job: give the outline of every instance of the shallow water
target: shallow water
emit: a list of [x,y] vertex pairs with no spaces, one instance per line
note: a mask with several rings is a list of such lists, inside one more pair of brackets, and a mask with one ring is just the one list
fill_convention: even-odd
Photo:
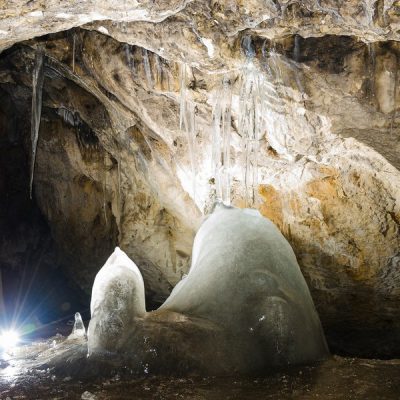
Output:
[[217,400],[224,399],[350,399],[400,399],[400,360],[372,360],[352,358],[333,357],[317,365],[296,367],[267,374],[262,377],[226,377],[222,378],[210,377],[168,377],[145,375],[140,377],[131,375],[127,369],[105,368],[100,379],[95,367],[92,373],[85,376],[74,375],[74,365],[69,365],[67,369],[48,367],[48,362],[56,355],[73,352],[77,349],[82,349],[82,340],[66,340],[66,336],[58,335],[47,340],[37,341],[18,348],[9,356],[3,355],[0,361],[0,399],[72,399],[81,399],[83,394],[88,391],[83,398],[96,399],[197,399]]

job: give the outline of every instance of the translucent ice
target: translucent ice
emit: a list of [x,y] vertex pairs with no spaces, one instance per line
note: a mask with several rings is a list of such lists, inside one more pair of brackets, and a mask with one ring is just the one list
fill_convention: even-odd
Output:
[[32,198],[32,191],[34,172],[39,131],[41,117],[42,101],[42,90],[44,78],[44,55],[42,49],[38,49],[35,56],[35,61],[32,78],[32,100],[31,123],[31,139],[32,145],[31,160],[30,183],[30,198]]
[[213,125],[212,148],[212,167],[216,183],[216,196],[218,201],[221,201],[228,205],[230,204],[230,155],[231,133],[231,114],[232,92],[228,76],[224,76],[222,83],[222,87],[217,97],[216,102],[213,108]]
[[137,317],[141,317],[145,314],[144,285],[142,277],[137,267],[121,249],[117,247],[114,252],[97,274],[93,285],[91,303],[90,307],[91,311],[91,319],[88,330],[88,349],[89,355],[95,351],[115,351],[121,348],[125,342],[132,326],[133,326]]
[[118,247],[96,277],[93,288],[91,308],[92,318],[89,325],[88,339],[89,353],[116,352],[131,360],[134,367],[149,366],[148,370],[171,371],[175,368],[199,368],[207,373],[225,373],[259,371],[269,367],[314,361],[324,358],[328,352],[322,328],[307,286],[290,245],[271,221],[265,218],[256,210],[234,208],[218,203],[213,211],[202,224],[195,238],[192,255],[192,264],[188,275],[178,283],[165,303],[156,311],[145,313],[143,280],[136,266]]
[[186,83],[188,72],[190,72],[190,68],[185,64],[180,64],[180,118],[180,130],[185,133],[188,143],[189,154],[191,165],[193,193],[192,191],[193,199],[196,199],[196,182],[197,170],[196,155],[197,151],[196,132],[196,105],[192,100],[190,94],[187,90]]
[[144,69],[147,82],[147,85],[149,90],[153,89],[154,85],[149,58],[149,57],[147,49],[143,49],[142,53]]
[[260,215],[258,211],[243,210],[218,204],[213,212],[200,227],[194,241],[191,266],[188,276],[176,286],[161,308],[167,310],[210,320],[220,324],[240,342],[246,342],[248,356],[257,359],[262,356],[267,366],[303,362],[322,358],[328,352],[320,322],[307,286],[290,245],[272,222]]
[[75,320],[72,332],[70,336],[70,338],[85,337],[86,335],[86,330],[80,313],[78,312],[76,313],[75,314]]

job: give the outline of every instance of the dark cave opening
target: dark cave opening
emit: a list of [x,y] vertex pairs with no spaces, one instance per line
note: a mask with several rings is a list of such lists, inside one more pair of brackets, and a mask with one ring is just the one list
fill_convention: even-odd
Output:
[[61,264],[61,254],[52,236],[51,231],[34,198],[29,199],[29,174],[30,162],[27,149],[30,144],[27,140],[26,129],[27,120],[20,116],[12,98],[2,89],[0,95],[2,106],[0,110],[0,190],[2,194],[0,201],[0,266],[2,289],[0,301],[1,313],[1,328],[5,329],[10,326],[17,328],[26,337],[54,334],[61,324],[65,325],[73,316],[76,311],[80,311],[87,319],[88,315],[88,297],[63,271]]

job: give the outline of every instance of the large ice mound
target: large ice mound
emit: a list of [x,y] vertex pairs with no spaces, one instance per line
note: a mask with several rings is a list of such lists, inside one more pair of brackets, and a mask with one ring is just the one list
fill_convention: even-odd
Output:
[[178,283],[167,300],[157,311],[146,313],[145,309],[143,280],[136,265],[118,247],[97,275],[94,283],[91,306],[92,318],[89,325],[88,336],[89,353],[106,351],[132,353],[132,357],[147,368],[150,364],[160,371],[164,365],[167,372],[175,365],[201,365],[202,370],[214,373],[249,372],[280,365],[294,364],[318,360],[326,356],[328,351],[321,325],[307,286],[290,245],[273,223],[254,210],[233,208],[219,204],[203,223],[194,240],[191,268],[187,276]]
[[269,365],[299,363],[323,358],[328,352],[322,328],[308,288],[297,262],[295,255],[290,245],[275,225],[255,210],[234,208],[219,204],[203,223],[197,233],[194,241],[191,267],[187,277],[176,286],[161,308],[184,314],[208,319],[219,323],[240,341],[253,342],[257,348],[255,352],[263,356]]

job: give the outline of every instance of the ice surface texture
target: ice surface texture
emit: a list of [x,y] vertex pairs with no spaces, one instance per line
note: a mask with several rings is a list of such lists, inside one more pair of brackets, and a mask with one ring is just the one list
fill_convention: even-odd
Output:
[[91,303],[90,307],[91,311],[91,318],[88,330],[88,349],[89,355],[95,351],[116,351],[122,348],[130,332],[130,328],[134,323],[136,318],[145,316],[145,308],[144,283],[139,270],[132,260],[121,250],[117,247],[106,263],[97,274],[93,285]]
[[[190,321],[191,333],[197,324],[205,329],[202,321],[208,322],[212,334],[202,334],[205,342],[204,349],[215,348],[214,359],[208,362],[221,365],[221,369],[237,372],[247,372],[275,366],[308,362],[324,358],[328,352],[322,328],[307,286],[290,245],[272,222],[263,217],[255,210],[234,208],[218,204],[199,229],[194,241],[191,266],[188,276],[179,283],[159,310],[145,315],[143,282],[136,267],[122,251],[117,249],[97,276],[94,284],[92,304],[92,320],[89,327],[89,347],[103,348],[109,351],[117,350],[120,344],[131,343],[124,348],[135,347],[137,356],[140,340],[131,336],[145,334],[154,345],[155,351],[160,353],[158,343],[162,341],[162,349],[168,349],[164,342],[168,341],[174,331],[183,332],[186,321]],[[161,338],[159,329],[152,334],[150,327],[156,317],[158,326],[160,317],[169,322]],[[207,365],[204,354],[191,354],[191,358],[197,358],[203,365]],[[133,330],[129,325],[134,323],[141,328]],[[182,335],[189,341],[194,336]],[[125,339],[120,342],[119,335],[125,335]],[[195,343],[193,349],[202,347]],[[177,315],[183,318],[177,322]],[[175,316],[168,319],[166,315]]]
[[75,314],[75,320],[72,332],[69,338],[73,338],[84,337],[86,336],[86,330],[80,313],[78,312],[76,313]]

